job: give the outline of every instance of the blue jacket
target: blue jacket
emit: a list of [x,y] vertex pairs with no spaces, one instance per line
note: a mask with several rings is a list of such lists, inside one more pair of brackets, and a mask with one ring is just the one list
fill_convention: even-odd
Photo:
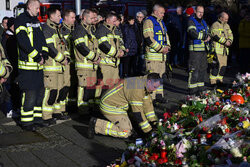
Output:
[[136,35],[135,27],[136,26],[132,25],[125,24],[123,30],[123,34],[124,44],[126,49],[129,49],[129,51],[127,55],[129,56],[133,56],[137,54],[137,46],[138,48],[137,44]]

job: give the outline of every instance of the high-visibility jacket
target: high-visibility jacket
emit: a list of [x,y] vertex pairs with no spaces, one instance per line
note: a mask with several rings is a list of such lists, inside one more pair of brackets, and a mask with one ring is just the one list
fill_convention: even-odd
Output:
[[116,39],[118,38],[117,34],[118,35],[115,31],[116,31],[116,27],[112,25],[110,25],[105,22],[103,24],[98,27],[95,34],[97,39],[98,39],[98,46],[100,50],[100,52],[101,58],[102,58],[100,63],[103,65],[107,65],[111,66],[116,67],[118,66],[120,62],[120,58],[118,56],[120,48],[119,45],[120,45],[120,41]]
[[67,44],[66,41],[60,31],[60,25],[57,24],[48,19],[46,23],[43,27],[43,32],[46,39],[46,42],[48,46],[49,50],[49,56],[47,61],[46,59],[44,66],[44,70],[43,68],[44,73],[55,73],[53,72],[59,73],[63,72],[64,68],[64,66],[62,63],[70,56],[67,48]]
[[232,44],[233,40],[233,35],[231,30],[228,24],[227,23],[223,23],[219,20],[218,19],[211,27],[211,34],[213,38],[213,47],[216,53],[220,55],[227,55],[229,54],[229,50],[228,47],[225,46],[226,41],[230,41]]
[[163,48],[166,47],[170,47],[170,43],[169,38],[167,33],[167,29],[163,20],[158,18],[154,15],[150,15],[145,21],[143,25],[143,34],[145,39],[146,45],[146,54],[145,59],[151,61],[166,61],[166,53],[164,56],[162,53]]
[[92,63],[96,61],[97,61],[99,57],[98,50],[98,43],[96,38],[93,34],[94,28],[92,25],[88,25],[81,22],[81,24],[77,25],[72,33],[72,37],[74,45],[74,51],[76,59],[75,67],[78,72],[78,73],[82,70],[97,70],[98,66],[98,65]]
[[189,36],[189,51],[207,51],[205,50],[209,48],[206,48],[208,44],[206,43],[204,43],[204,41],[208,36],[208,27],[205,21],[202,19],[199,21],[195,18],[191,16],[189,19],[188,23],[188,27],[187,31]]
[[41,60],[41,55],[42,51],[48,52],[48,50],[42,30],[41,25],[37,17],[32,17],[26,10],[25,12],[19,15],[16,19],[14,27],[15,27],[15,32],[17,40],[18,52],[18,68],[22,70],[41,70],[43,69],[43,65],[38,64]]
[[156,120],[156,116],[153,107],[151,96],[148,92],[146,86],[147,77],[145,76],[142,77],[136,77],[128,78],[124,80],[120,83],[116,85],[113,89],[111,89],[106,93],[104,95],[101,99],[100,106],[101,111],[102,110],[103,114],[110,115],[116,115],[127,114],[127,111],[130,105],[135,118],[137,122],[140,126],[143,131],[147,132],[151,130],[151,125],[150,127],[149,121],[153,121]]

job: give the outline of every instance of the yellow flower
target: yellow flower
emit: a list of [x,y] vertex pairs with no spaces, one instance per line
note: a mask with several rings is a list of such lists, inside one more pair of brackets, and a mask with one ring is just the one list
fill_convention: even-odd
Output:
[[242,122],[243,124],[243,128],[246,129],[250,126],[250,124],[248,120]]

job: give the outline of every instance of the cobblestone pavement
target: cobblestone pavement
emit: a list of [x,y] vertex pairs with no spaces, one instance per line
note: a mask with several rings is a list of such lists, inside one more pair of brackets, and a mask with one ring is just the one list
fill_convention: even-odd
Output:
[[[86,138],[86,133],[88,126],[89,117],[81,117],[76,113],[71,114],[71,120],[63,121],[58,121],[56,125],[48,128],[43,128],[38,130],[32,134],[25,132],[11,119],[7,118],[0,111],[0,167],[14,167],[18,166],[23,167],[38,167],[42,166],[61,167],[72,167],[76,166],[89,167],[104,167],[110,162],[121,156],[122,153],[127,146],[125,140],[113,138],[105,136],[96,135],[94,139],[90,140]],[[168,100],[167,104],[162,105],[155,108],[156,113],[159,115],[167,109],[173,110],[184,100],[187,93],[187,72],[180,69],[174,69],[172,81],[171,82],[167,81],[164,86],[167,90],[165,93]],[[225,81],[230,84],[235,74],[236,69],[229,69]],[[6,135],[8,145],[1,144],[1,141],[6,140]],[[11,144],[12,141],[15,144]]]

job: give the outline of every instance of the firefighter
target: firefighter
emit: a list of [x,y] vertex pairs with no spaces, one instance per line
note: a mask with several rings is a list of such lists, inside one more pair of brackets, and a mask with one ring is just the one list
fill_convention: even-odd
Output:
[[223,83],[223,77],[225,73],[227,64],[227,57],[229,54],[229,50],[228,48],[232,45],[233,39],[233,35],[231,30],[228,24],[227,24],[229,17],[229,15],[225,12],[223,12],[219,14],[218,21],[215,22],[211,27],[211,33],[213,41],[213,47],[217,56],[218,60],[218,65],[214,67],[211,69],[210,78],[210,83],[213,85],[215,85],[217,80],[222,83]]
[[117,15],[114,13],[109,13],[106,17],[106,18],[105,22],[98,27],[95,34],[98,41],[101,56],[101,60],[100,64],[101,72],[103,77],[102,80],[104,87],[103,85],[103,90],[111,88],[114,84],[119,82],[119,72],[118,68],[120,61],[120,57],[124,56],[124,52],[120,47],[120,41],[116,38],[118,38],[117,33],[118,33],[116,29]]
[[[143,25],[143,33],[146,44],[146,57],[145,55],[146,63],[146,70],[149,72],[153,72],[158,73],[162,77],[166,70],[166,66],[167,54],[170,50],[170,43],[169,38],[167,33],[167,29],[163,21],[164,13],[165,15],[165,10],[163,6],[157,4],[153,6],[153,11],[152,15],[147,18],[146,19]],[[164,98],[163,85],[161,85],[152,95],[153,99],[155,99],[160,102],[165,102]]]
[[[75,68],[75,59],[73,47],[72,36],[71,34],[74,29],[75,25],[76,15],[74,11],[70,9],[66,9],[63,14],[63,20],[61,28],[61,32],[65,39],[67,44],[67,49],[69,50],[71,62],[65,67],[64,76],[64,82],[63,86],[66,87],[69,92],[65,93],[67,94],[67,99],[61,103],[69,104],[67,103],[69,102],[75,102],[74,96],[75,97],[76,97],[77,79]],[[68,97],[69,95],[69,99]]]
[[18,65],[19,73],[17,81],[22,92],[21,122],[23,129],[30,131],[36,130],[36,126],[43,126],[42,113],[42,102],[44,95],[43,70],[44,58],[47,57],[48,51],[44,35],[41,29],[41,25],[37,17],[40,8],[40,4],[39,0],[27,0],[27,10],[16,18],[15,24],[14,24],[17,41],[18,51]]
[[102,96],[100,104],[100,109],[102,113],[107,119],[108,121],[101,119],[97,119],[93,117],[90,119],[88,133],[88,138],[94,138],[94,133],[99,134],[122,138],[128,138],[131,134],[132,130],[132,126],[127,113],[130,105],[135,119],[143,132],[148,134],[152,129],[153,124],[157,121],[157,118],[154,111],[151,97],[150,93],[156,90],[160,85],[160,78],[159,74],[155,73],[151,73],[146,76],[127,78],[119,83],[112,89],[108,91]]
[[95,28],[94,24],[96,23],[97,15],[97,11],[93,9],[87,9],[83,12],[81,24],[77,25],[75,29],[72,33],[72,37],[74,44],[74,48],[76,60],[75,67],[77,72],[78,82],[78,95],[77,102],[79,109],[80,114],[85,114],[85,111],[88,111],[89,107],[89,102],[95,98],[95,87],[97,80],[97,73],[98,65],[101,59],[98,54],[98,43],[96,38],[93,33],[94,33]]
[[204,90],[204,83],[206,76],[207,65],[207,61],[208,41],[211,39],[209,35],[209,31],[208,27],[206,23],[203,19],[204,11],[204,7],[202,6],[197,6],[195,11],[195,15],[190,17],[188,21],[188,26],[187,30],[188,34],[189,54],[189,62],[188,60],[189,75],[188,82],[189,94],[194,94],[199,93],[199,92]]
[[46,23],[43,27],[43,33],[44,33],[49,50],[49,56],[44,65],[44,76],[45,96],[43,100],[43,118],[47,126],[51,125],[56,124],[56,119],[62,120],[69,119],[69,117],[65,111],[65,105],[66,104],[62,103],[65,99],[67,95],[68,87],[64,87],[64,71],[67,71],[69,60],[70,62],[69,56],[70,56],[65,43],[63,36],[60,31],[60,24],[61,14],[59,10],[55,8],[48,8],[48,19]]

